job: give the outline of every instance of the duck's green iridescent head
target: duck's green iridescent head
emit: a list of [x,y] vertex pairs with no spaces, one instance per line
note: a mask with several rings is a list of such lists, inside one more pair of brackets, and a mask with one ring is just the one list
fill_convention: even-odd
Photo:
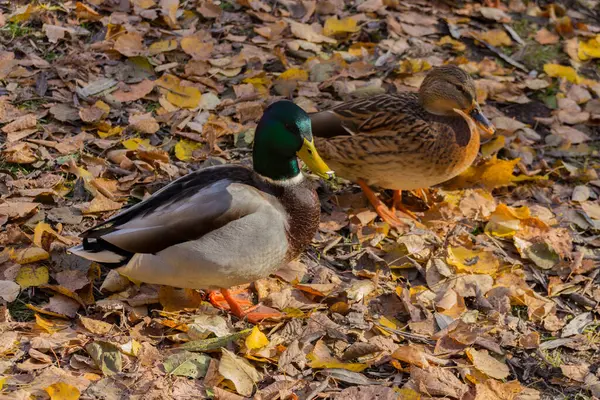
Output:
[[296,177],[301,173],[296,157],[300,157],[311,171],[323,178],[328,179],[333,178],[333,173],[321,158],[315,148],[312,134],[311,121],[308,115],[299,107],[290,101],[278,101],[267,107],[256,129],[253,151],[253,159],[254,169],[258,174],[276,181],[288,180]]

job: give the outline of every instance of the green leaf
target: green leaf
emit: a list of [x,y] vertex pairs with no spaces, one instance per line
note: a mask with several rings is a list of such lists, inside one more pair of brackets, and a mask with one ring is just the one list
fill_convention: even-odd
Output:
[[204,377],[208,369],[211,359],[212,358],[204,354],[199,354],[186,351],[174,354],[167,358],[163,363],[163,367],[168,374],[179,376],[183,376],[196,379],[199,378]]
[[88,353],[92,358],[103,373],[104,375],[109,376],[122,372],[122,355],[117,346],[109,342],[99,341],[87,344],[85,348]]
[[213,351],[221,348],[227,346],[231,342],[243,338],[251,333],[251,329],[246,329],[239,332],[226,336],[201,340],[191,341],[180,346],[179,349],[197,352],[202,352]]

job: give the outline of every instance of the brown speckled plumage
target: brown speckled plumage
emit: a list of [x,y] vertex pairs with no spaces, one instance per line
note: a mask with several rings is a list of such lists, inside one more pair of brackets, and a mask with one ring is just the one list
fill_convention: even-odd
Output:
[[[360,178],[371,185],[389,189],[408,190],[428,187],[445,181],[465,170],[475,159],[480,143],[479,133],[473,121],[458,114],[452,109],[467,110],[474,104],[475,88],[473,82],[465,72],[453,66],[435,68],[425,79],[419,93],[405,92],[394,94],[386,94],[345,102],[325,111],[311,115],[314,136],[317,149],[327,164],[340,176],[355,182]],[[435,114],[427,110],[436,110]]]

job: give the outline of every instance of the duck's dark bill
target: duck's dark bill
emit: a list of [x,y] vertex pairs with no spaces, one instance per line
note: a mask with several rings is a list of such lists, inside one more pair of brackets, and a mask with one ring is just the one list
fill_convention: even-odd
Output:
[[485,117],[479,108],[474,108],[470,113],[470,117],[476,122],[479,128],[490,135],[494,134],[496,130],[492,123]]
[[297,153],[298,157],[305,163],[310,170],[319,176],[325,179],[331,179],[334,177],[334,173],[321,158],[316,150],[315,146],[313,141],[309,141],[304,138],[304,142],[301,148]]

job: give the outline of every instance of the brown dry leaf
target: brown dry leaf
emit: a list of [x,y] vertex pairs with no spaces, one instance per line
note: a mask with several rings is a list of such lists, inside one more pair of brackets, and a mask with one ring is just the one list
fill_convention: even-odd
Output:
[[471,361],[476,369],[488,376],[495,379],[504,379],[510,375],[510,370],[506,364],[489,355],[488,350],[482,350],[478,351],[473,348],[468,348],[465,352],[468,357]]
[[143,43],[143,37],[139,33],[135,32],[129,32],[119,36],[115,42],[114,49],[123,55],[127,57],[134,57],[142,55],[145,51]]
[[24,202],[17,202],[7,201],[0,204],[0,215],[6,216],[10,219],[24,218],[29,215],[39,207],[40,203]]
[[312,43],[326,43],[335,44],[336,40],[328,37],[322,34],[316,32],[311,25],[304,24],[289,20],[288,22],[290,25],[293,35],[300,39],[306,40]]
[[10,123],[2,127],[2,131],[7,134],[35,127],[37,124],[37,116],[34,114],[27,114],[22,116],[21,116],[16,119]]
[[262,379],[262,374],[255,369],[249,362],[244,359],[237,356],[225,348],[222,348],[222,356],[219,364],[218,371],[224,378],[232,381],[238,393],[244,396],[250,396],[254,390],[254,385]]
[[164,40],[155,42],[150,45],[148,49],[149,53],[151,56],[166,52],[172,51],[177,49],[178,45],[177,41],[173,39],[168,40]]
[[559,42],[560,37],[556,34],[551,32],[545,28],[543,28],[537,32],[535,36],[535,40],[539,43],[543,45],[555,44]]
[[15,143],[3,151],[4,161],[9,163],[22,164],[31,164],[37,161],[37,158],[32,145],[28,143]]
[[410,369],[410,378],[419,392],[425,395],[436,396],[446,396],[455,399],[461,399],[464,394],[468,391],[468,386],[464,384],[449,370],[441,368],[431,368],[427,370],[412,365]]
[[138,114],[130,115],[129,119],[129,123],[136,131],[147,134],[153,134],[157,132],[160,128],[159,124],[153,116],[151,112],[143,114]]
[[430,365],[423,351],[415,345],[410,344],[408,345],[404,345],[397,348],[392,355],[392,357],[399,360],[418,367],[422,368],[427,369]]
[[122,203],[117,202],[110,199],[100,194],[98,194],[88,205],[81,208],[82,214],[92,214],[118,210],[122,207]]
[[204,41],[205,35],[202,34],[192,35],[193,36],[184,37],[181,41],[181,46],[184,52],[191,56],[193,60],[201,61],[205,61],[209,59],[214,48],[214,45],[210,42]]
[[348,363],[340,361],[333,357],[330,351],[323,340],[317,340],[313,349],[306,357],[310,361],[309,365],[313,368],[338,368],[345,369],[350,371],[359,372],[363,371],[369,365],[358,363]]
[[117,101],[122,102],[130,102],[138,100],[143,98],[147,95],[151,93],[156,82],[146,79],[141,82],[137,84],[129,85],[127,92],[121,89],[116,91],[111,94],[113,98]]
[[83,326],[89,331],[95,334],[101,335],[105,335],[112,331],[111,330],[116,327],[112,324],[103,321],[85,317],[80,315],[79,318]]
[[476,384],[476,393],[475,400],[517,400],[524,389],[518,381],[505,382],[505,383],[490,379],[489,379],[484,382]]

